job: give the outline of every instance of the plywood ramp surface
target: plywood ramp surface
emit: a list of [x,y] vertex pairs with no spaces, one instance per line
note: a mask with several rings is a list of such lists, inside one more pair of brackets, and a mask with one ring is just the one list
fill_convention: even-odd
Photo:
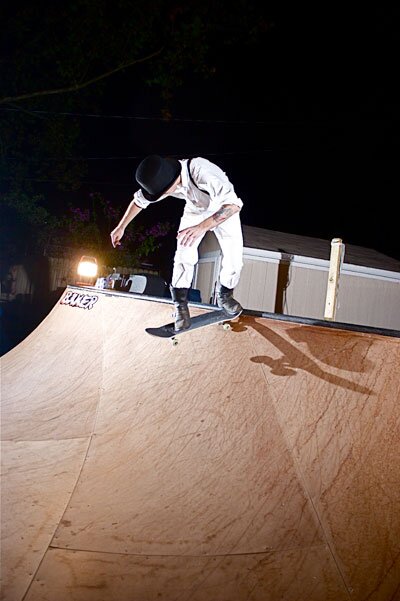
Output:
[[[143,329],[171,321],[171,304],[90,290],[72,288],[33,334],[2,359],[3,508],[2,513],[2,598],[6,601],[72,600],[81,601],[278,601],[395,601],[400,598],[400,369],[400,339],[287,322],[243,315],[230,332],[216,325],[184,334],[178,345],[148,336]],[[192,315],[206,310],[192,307]]]

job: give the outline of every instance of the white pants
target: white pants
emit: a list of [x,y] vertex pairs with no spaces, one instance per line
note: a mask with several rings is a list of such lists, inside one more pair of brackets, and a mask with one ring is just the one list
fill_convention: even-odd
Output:
[[[212,229],[218,239],[222,254],[222,263],[219,278],[221,284],[232,290],[238,284],[243,263],[243,241],[241,225],[239,213],[235,213],[223,223]],[[172,279],[172,286],[178,288],[190,288],[193,280],[194,268],[198,261],[198,247],[203,237],[202,235],[194,242],[192,246],[182,246],[178,240],[177,248],[174,259],[174,265]],[[182,217],[179,228],[179,231],[198,224],[208,218],[211,214],[202,214],[185,212]]]

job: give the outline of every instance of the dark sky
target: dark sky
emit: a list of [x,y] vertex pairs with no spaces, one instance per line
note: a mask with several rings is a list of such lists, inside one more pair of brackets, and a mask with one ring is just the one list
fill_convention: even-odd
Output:
[[[128,203],[136,187],[132,176],[138,163],[147,154],[153,153],[178,157],[203,156],[217,163],[226,171],[244,202],[242,220],[245,224],[276,230],[325,238],[342,237],[346,243],[365,245],[400,259],[398,218],[395,213],[399,197],[399,108],[397,55],[399,26],[397,15],[380,13],[372,15],[357,14],[301,15],[298,21],[294,14],[274,20],[264,45],[253,50],[237,49],[215,57],[216,77],[206,84],[193,75],[183,89],[178,89],[172,102],[172,120],[167,123],[159,119],[161,101],[153,91],[136,84],[132,75],[115,78],[113,92],[104,102],[103,114],[139,117],[144,119],[85,119],[85,130],[90,140],[89,147],[93,157],[135,157],[130,159],[91,161],[88,180],[106,182],[101,189],[112,199]],[[145,219],[177,217],[182,209],[180,202],[172,199],[151,208]]]
[[[339,236],[347,243],[368,246],[400,259],[397,210],[399,202],[399,107],[398,74],[399,10],[332,9],[300,8],[270,17],[268,30],[259,46],[226,48],[215,54],[215,77],[206,83],[194,74],[188,74],[184,87],[175,90],[170,107],[172,119],[167,122],[159,118],[163,104],[158,89],[145,87],[140,68],[132,68],[109,79],[106,96],[100,101],[98,113],[104,118],[80,117],[83,150],[90,166],[84,185],[71,199],[76,204],[84,204],[90,191],[101,191],[112,203],[127,205],[137,187],[133,175],[140,160],[150,153],[180,157],[203,156],[221,166],[227,173],[243,201],[242,220],[247,225],[328,239]],[[140,213],[143,220],[168,219],[177,222],[183,207],[178,199],[168,199]]]

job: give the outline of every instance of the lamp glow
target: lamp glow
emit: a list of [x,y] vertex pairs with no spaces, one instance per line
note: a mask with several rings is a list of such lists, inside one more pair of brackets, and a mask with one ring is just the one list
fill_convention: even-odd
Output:
[[82,256],[78,265],[77,271],[78,275],[85,277],[90,277],[92,278],[97,276],[98,268],[96,259],[94,257]]

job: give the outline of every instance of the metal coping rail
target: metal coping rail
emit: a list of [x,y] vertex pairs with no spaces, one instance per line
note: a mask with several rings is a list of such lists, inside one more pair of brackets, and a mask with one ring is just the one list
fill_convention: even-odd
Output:
[[[243,316],[261,317],[281,321],[297,323],[322,327],[333,329],[351,331],[362,333],[379,335],[391,337],[400,338],[400,330],[391,329],[332,321],[328,321],[320,319],[266,312],[262,311],[244,309],[242,313]],[[147,301],[158,302],[168,304],[172,304],[172,299],[168,297],[160,297],[141,294],[124,292],[112,289],[103,289],[90,286],[67,285],[66,289],[87,290],[108,296],[114,296],[126,298],[132,298]],[[214,305],[189,301],[189,306],[207,309],[215,311],[218,308]]]

